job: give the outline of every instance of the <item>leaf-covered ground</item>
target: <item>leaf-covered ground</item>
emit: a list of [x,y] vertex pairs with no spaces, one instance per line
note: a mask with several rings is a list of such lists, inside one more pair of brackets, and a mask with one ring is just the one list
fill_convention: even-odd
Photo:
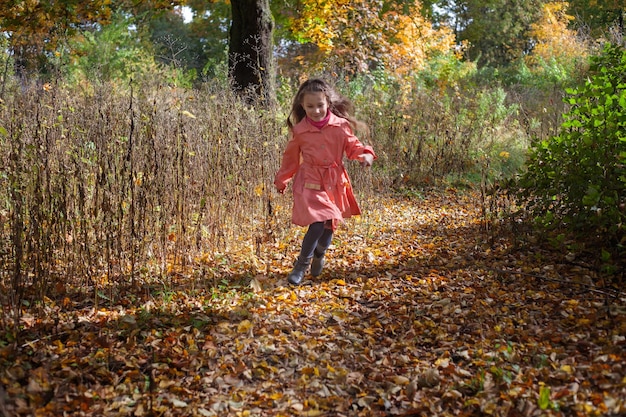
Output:
[[[46,303],[43,316],[26,311],[21,319],[22,329],[17,343],[4,342],[0,351],[0,415],[13,416],[459,416],[482,415],[507,416],[561,415],[566,416],[623,415],[626,411],[626,294],[602,286],[595,269],[568,253],[523,245],[511,235],[484,232],[480,224],[480,203],[475,195],[448,190],[410,199],[384,199],[367,202],[367,214],[338,230],[324,274],[294,289],[284,280],[302,235],[299,228],[255,258],[254,250],[242,248],[202,264],[214,272],[209,286],[181,275],[175,284],[117,295],[114,301],[94,308],[93,295],[68,295]],[[250,275],[251,265],[260,272]]]

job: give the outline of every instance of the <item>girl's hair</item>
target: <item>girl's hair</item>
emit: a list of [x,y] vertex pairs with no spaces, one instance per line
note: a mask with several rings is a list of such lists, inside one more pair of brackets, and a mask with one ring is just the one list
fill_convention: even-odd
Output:
[[324,93],[328,102],[330,111],[340,117],[347,119],[354,130],[359,129],[365,131],[368,129],[364,123],[358,120],[352,115],[354,107],[352,102],[337,92],[325,81],[321,79],[316,78],[308,80],[301,84],[294,98],[291,111],[286,123],[290,129],[307,116],[305,110],[302,106],[304,95],[308,93]]

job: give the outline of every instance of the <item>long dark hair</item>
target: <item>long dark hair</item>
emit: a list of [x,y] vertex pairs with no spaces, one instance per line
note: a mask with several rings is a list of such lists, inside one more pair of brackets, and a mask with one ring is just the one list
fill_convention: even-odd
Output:
[[329,110],[337,116],[347,119],[352,126],[353,130],[360,130],[367,131],[366,125],[362,122],[353,117],[354,107],[351,101],[340,94],[325,81],[318,78],[314,78],[308,80],[301,84],[294,98],[291,111],[286,123],[290,129],[306,117],[306,113],[302,105],[304,95],[308,93],[317,93],[322,92],[326,97],[329,104]]

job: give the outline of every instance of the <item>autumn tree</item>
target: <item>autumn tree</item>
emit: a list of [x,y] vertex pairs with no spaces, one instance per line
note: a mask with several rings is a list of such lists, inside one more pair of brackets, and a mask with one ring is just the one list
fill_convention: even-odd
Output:
[[272,104],[274,91],[273,84],[273,65],[272,61],[273,43],[273,29],[274,25],[270,7],[269,0],[232,0],[232,21],[230,31],[229,56],[229,74],[235,91],[243,94],[246,99],[252,102],[258,100],[267,105]]
[[426,62],[435,54],[444,54],[454,49],[455,37],[451,30],[446,26],[435,28],[432,23],[422,16],[415,7],[409,14],[394,13],[395,30],[388,47],[389,53],[385,61],[388,68],[400,73],[407,73],[413,70],[423,69]]
[[586,59],[587,48],[583,41],[579,39],[575,31],[569,28],[570,22],[575,18],[566,12],[569,3],[563,2],[550,2],[543,5],[543,9],[541,17],[537,22],[531,24],[530,34],[535,41],[535,45],[531,54],[526,57],[526,61],[532,66],[536,66],[542,62],[548,62],[552,61],[561,65],[570,66],[576,62]]
[[306,0],[301,0],[290,22],[290,28],[296,40],[303,44],[314,45],[324,57],[335,57],[336,65],[349,72],[357,72],[375,68],[383,68],[393,71],[405,72],[409,69],[419,69],[430,55],[440,52],[447,52],[452,48],[454,41],[452,34],[446,27],[436,28],[420,13],[421,5],[419,1],[391,1],[383,2],[335,0],[322,3]]
[[5,2],[0,9],[0,27],[5,36],[9,39],[9,47],[13,55],[17,73],[22,73],[45,70],[47,63],[47,56],[55,50],[60,42],[80,29],[91,27],[96,24],[107,24],[112,14],[107,0],[84,1],[72,0],[61,2],[49,0],[29,0],[18,2]]

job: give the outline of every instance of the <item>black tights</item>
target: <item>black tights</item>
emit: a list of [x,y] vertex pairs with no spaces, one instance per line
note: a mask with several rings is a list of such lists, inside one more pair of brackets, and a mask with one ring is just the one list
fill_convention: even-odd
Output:
[[309,259],[315,254],[316,257],[321,257],[330,245],[333,237],[333,230],[329,228],[325,228],[325,222],[315,222],[310,225],[303,239],[300,255],[301,259]]

